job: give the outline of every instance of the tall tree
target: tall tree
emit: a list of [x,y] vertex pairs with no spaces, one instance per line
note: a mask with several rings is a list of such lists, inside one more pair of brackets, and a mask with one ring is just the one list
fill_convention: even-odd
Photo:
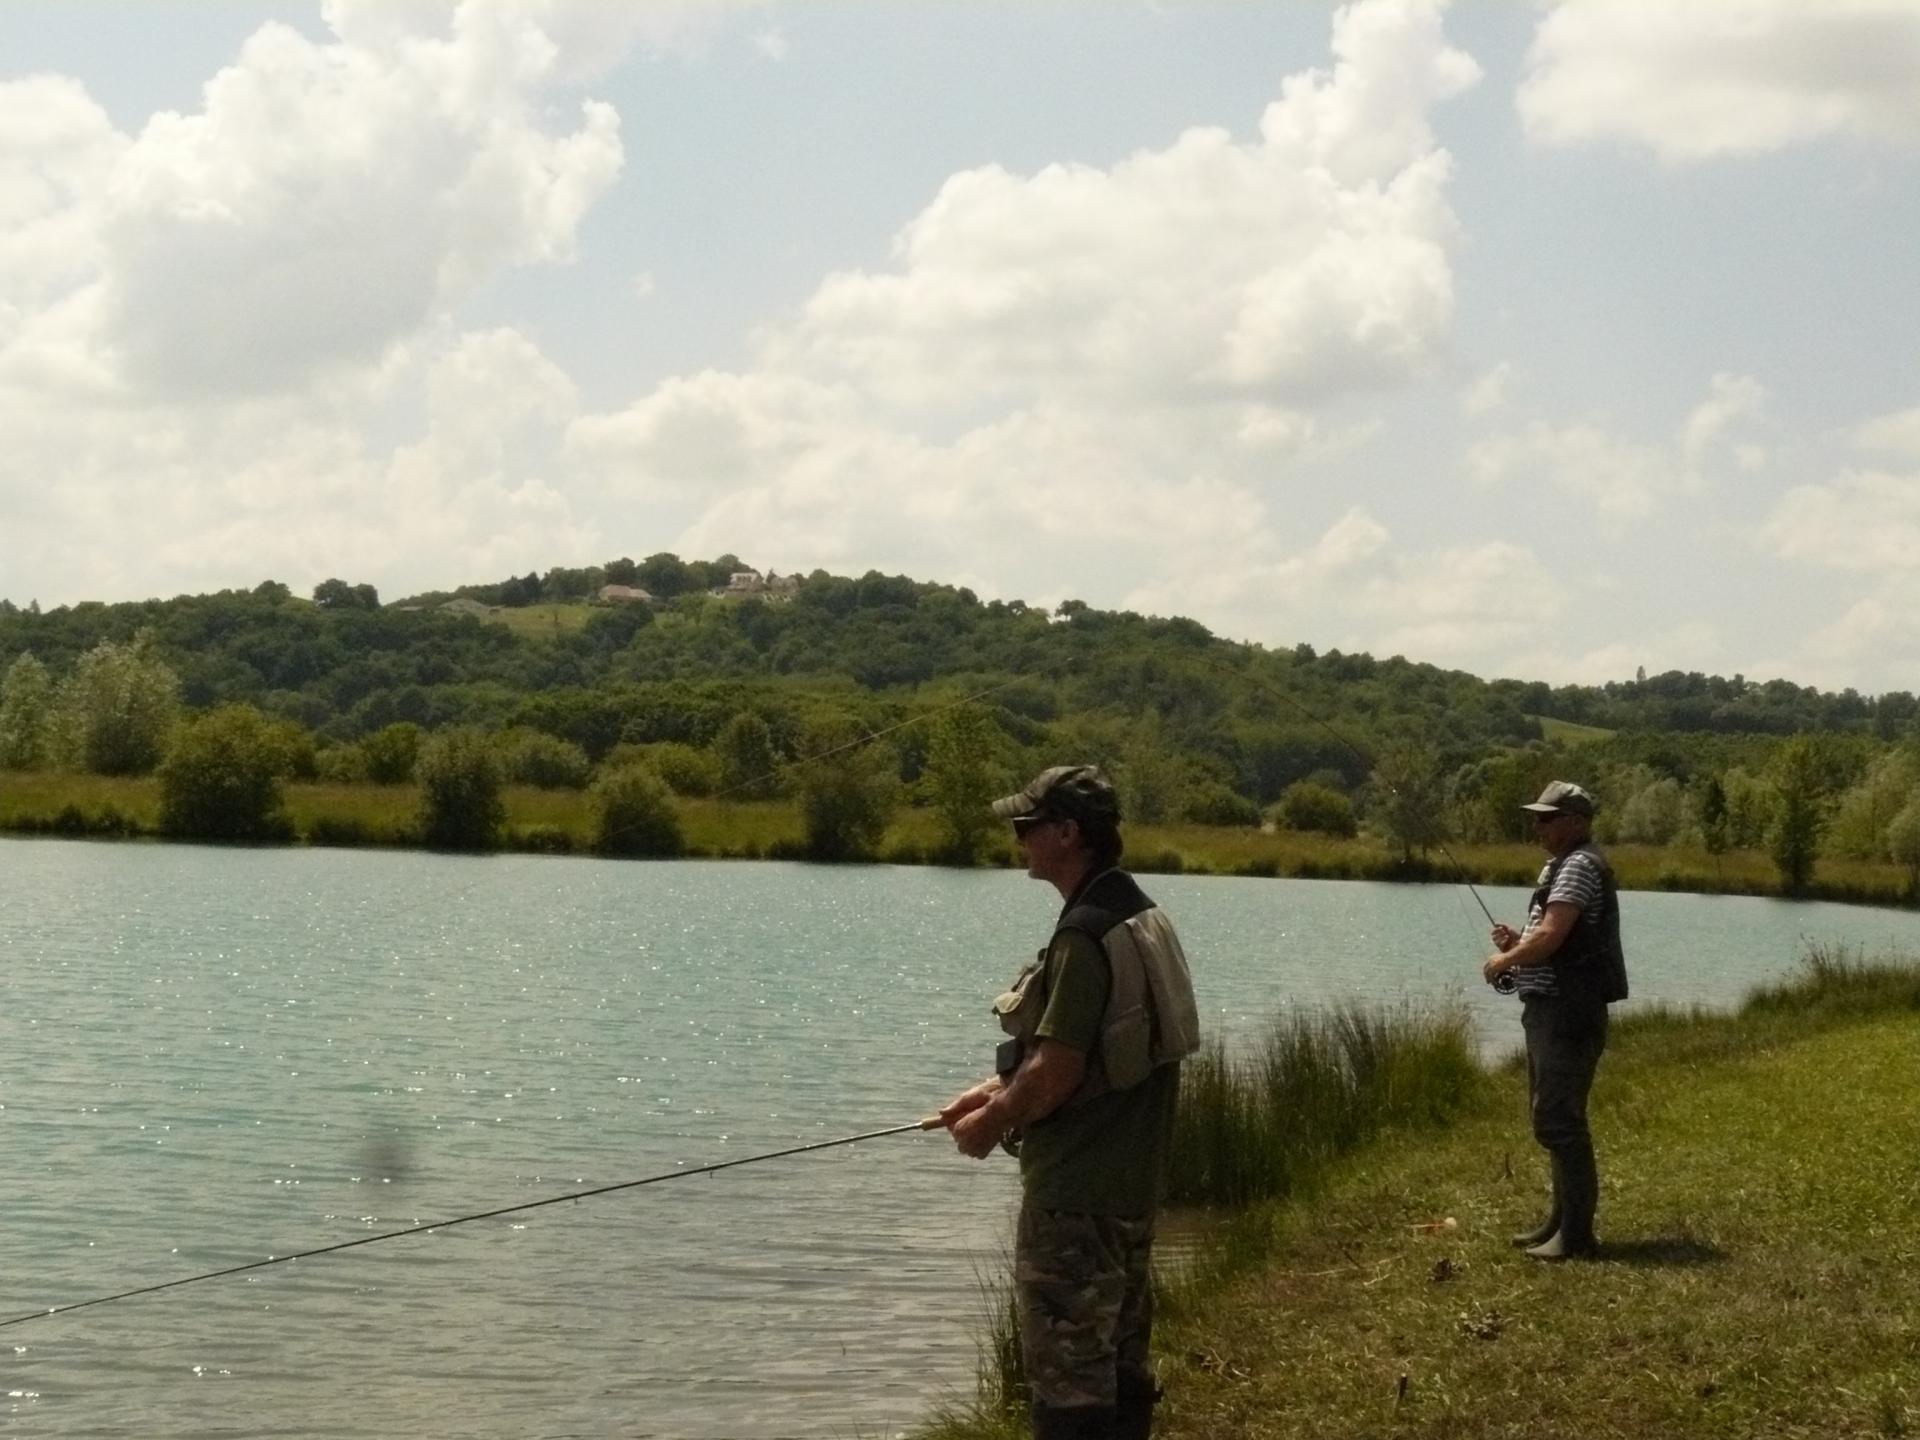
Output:
[[748,711],[733,715],[716,738],[713,747],[719,759],[721,792],[731,799],[766,799],[775,794],[778,787],[778,759],[774,748],[771,731],[764,718],[755,712]]
[[1777,868],[1783,889],[1790,894],[1802,892],[1811,879],[1824,820],[1819,760],[1811,739],[1801,734],[1780,748],[1767,772],[1778,800],[1767,836],[1768,851]]
[[835,861],[871,858],[877,850],[899,798],[899,780],[891,751],[880,745],[858,744],[859,732],[850,722],[833,721],[818,725],[810,732],[804,754],[820,757],[800,767],[798,787],[807,853],[814,859]]
[[920,784],[939,821],[943,857],[956,863],[970,865],[978,861],[987,836],[997,825],[989,805],[998,791],[999,768],[994,755],[998,734],[984,711],[971,703],[944,713],[931,726],[925,765]]
[[143,630],[127,643],[103,642],[81,656],[61,688],[61,709],[78,761],[83,768],[99,774],[144,774],[157,766],[179,709],[179,677],[155,652],[153,631]]
[[55,719],[55,690],[46,667],[29,651],[16,657],[0,684],[0,769],[26,771],[48,768],[54,761]]
[[1448,831],[1444,784],[1438,759],[1433,752],[1420,746],[1402,745],[1388,749],[1376,764],[1369,786],[1369,814],[1389,841],[1400,848],[1403,861],[1410,864],[1415,848],[1423,852],[1447,839]]

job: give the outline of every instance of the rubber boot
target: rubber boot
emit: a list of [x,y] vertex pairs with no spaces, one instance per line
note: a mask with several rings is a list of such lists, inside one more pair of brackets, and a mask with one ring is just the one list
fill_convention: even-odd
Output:
[[1545,1243],[1558,1233],[1562,1218],[1562,1195],[1561,1164],[1557,1155],[1550,1155],[1550,1167],[1552,1178],[1552,1201],[1548,1217],[1533,1230],[1517,1233],[1512,1236],[1510,1243],[1517,1248],[1530,1248]]
[[1115,1410],[1115,1419],[1112,1434],[1115,1440],[1149,1440],[1152,1428],[1153,1409],[1162,1397],[1162,1391],[1151,1385],[1141,1389],[1131,1388],[1123,1381]]
[[1560,1261],[1593,1256],[1599,1247],[1593,1229],[1598,1196],[1597,1168],[1591,1142],[1556,1153],[1556,1167],[1559,1173],[1562,1205],[1561,1223],[1556,1233],[1546,1241],[1526,1249],[1526,1255],[1544,1261]]
[[1113,1440],[1116,1411],[1114,1406],[1089,1406],[1057,1407],[1034,1403],[1031,1408],[1034,1440]]

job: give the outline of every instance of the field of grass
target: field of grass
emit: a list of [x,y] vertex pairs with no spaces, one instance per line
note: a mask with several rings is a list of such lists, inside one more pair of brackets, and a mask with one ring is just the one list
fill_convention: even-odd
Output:
[[[1593,1115],[1603,1181],[1600,1260],[1552,1268],[1518,1256],[1505,1237],[1540,1218],[1545,1165],[1526,1132],[1523,1073],[1511,1064],[1490,1077],[1484,1099],[1440,1133],[1389,1136],[1354,1153],[1316,1193],[1245,1213],[1227,1243],[1245,1257],[1199,1283],[1167,1286],[1156,1345],[1169,1398],[1155,1432],[1175,1440],[1466,1440],[1668,1440],[1801,1440],[1920,1434],[1920,1105],[1920,968],[1909,962],[1868,966],[1816,953],[1800,980],[1753,997],[1738,1016],[1647,1015],[1619,1023],[1596,1085]],[[1022,1433],[1016,1418],[993,1409],[926,1428],[923,1440],[1007,1440]]]
[[487,618],[491,623],[501,624],[518,635],[528,638],[559,638],[583,629],[594,608],[584,603],[552,603],[499,609]]
[[[1235,827],[1128,825],[1126,863],[1140,872],[1457,883],[1464,877],[1477,885],[1531,886],[1543,861],[1541,851],[1524,844],[1451,844],[1450,856],[1437,850],[1407,863],[1376,840]],[[148,777],[0,773],[0,832],[122,836],[155,833],[159,812],[158,782]],[[411,845],[419,797],[416,787],[295,783],[285,787],[297,838],[317,844]],[[1767,856],[1751,850],[1714,856],[1695,849],[1622,845],[1607,848],[1621,884],[1626,889],[1762,895],[1778,894],[1777,873]],[[690,855],[729,858],[797,856],[804,832],[793,804],[681,799],[677,801]],[[585,852],[593,842],[593,813],[586,793],[515,786],[507,790],[506,848],[551,852]],[[1824,860],[1817,864],[1808,897],[1889,905],[1913,903],[1905,868],[1886,863]],[[928,864],[940,850],[936,822],[930,811],[906,809],[898,813],[881,841],[878,858],[887,863]],[[988,866],[1014,863],[1011,839],[995,834],[982,858]]]
[[1612,730],[1541,716],[1529,716],[1541,726],[1543,738],[1550,742],[1555,741],[1572,744],[1611,738],[1616,732]]

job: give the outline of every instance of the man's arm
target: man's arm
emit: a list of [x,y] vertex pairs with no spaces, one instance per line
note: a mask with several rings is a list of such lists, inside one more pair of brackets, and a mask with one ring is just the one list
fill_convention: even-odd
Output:
[[1057,1040],[1041,1039],[1027,1054],[1009,1081],[991,1080],[966,1092],[940,1112],[962,1153],[978,1159],[989,1155],[1008,1133],[1041,1120],[1065,1103],[1079,1088],[1087,1071],[1087,1055]]
[[1534,966],[1549,962],[1572,932],[1582,913],[1581,907],[1567,901],[1550,901],[1545,908],[1540,922],[1531,933],[1502,953],[1497,953],[1488,958],[1483,967],[1483,977],[1490,982],[1500,974],[1513,968]]

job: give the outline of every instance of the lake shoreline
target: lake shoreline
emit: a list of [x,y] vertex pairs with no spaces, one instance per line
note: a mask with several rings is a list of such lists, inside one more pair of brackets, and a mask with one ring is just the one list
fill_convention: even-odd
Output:
[[[1452,843],[1449,856],[1434,851],[1405,861],[1373,839],[1255,830],[1252,827],[1132,824],[1127,827],[1129,869],[1142,873],[1532,887],[1542,859],[1535,848],[1522,844]],[[1751,850],[1713,854],[1681,847],[1605,846],[1624,890],[1824,901],[1912,910],[1919,902],[1905,868],[1886,862],[1820,860],[1810,883],[1790,896],[1765,855]],[[186,842],[161,833],[158,781],[143,777],[11,773],[0,777],[0,835]],[[295,783],[286,786],[291,837],[280,845],[420,851],[417,787]],[[721,801],[687,796],[674,799],[687,844],[679,859],[809,860],[798,808],[782,802]],[[505,790],[506,818],[497,852],[547,855],[593,855],[593,812],[585,793],[514,786]],[[869,859],[833,863],[949,866],[952,868],[1007,868],[1017,864],[1011,845],[996,834],[985,845],[976,867],[955,867],[944,854],[931,811],[901,810]]]

